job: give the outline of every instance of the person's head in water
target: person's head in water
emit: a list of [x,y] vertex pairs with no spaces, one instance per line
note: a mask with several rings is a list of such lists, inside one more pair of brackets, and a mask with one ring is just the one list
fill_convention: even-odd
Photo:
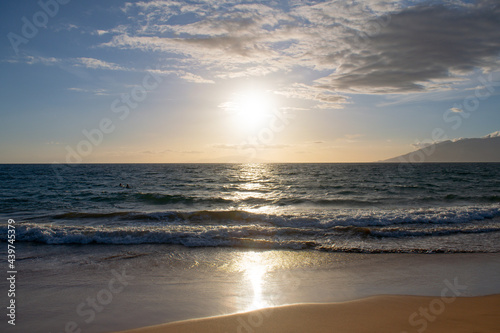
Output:
[[129,183],[128,185],[127,183],[126,188],[130,188]]

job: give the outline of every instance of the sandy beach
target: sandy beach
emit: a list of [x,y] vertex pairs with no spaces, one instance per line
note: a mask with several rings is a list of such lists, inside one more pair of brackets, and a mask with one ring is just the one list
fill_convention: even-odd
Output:
[[[24,277],[19,283],[18,322],[12,332],[61,332],[75,330],[89,333],[130,332],[222,332],[248,333],[269,332],[382,332],[386,333],[457,332],[500,332],[498,317],[500,308],[500,255],[494,254],[378,254],[332,253],[315,251],[255,250],[224,248],[191,248],[155,245],[123,246],[44,246],[22,243],[19,247],[27,259],[19,261]],[[428,310],[429,320],[420,309]]]
[[125,331],[121,333],[166,333],[203,332],[207,333],[224,332],[252,333],[333,332],[402,332],[455,333],[476,332],[500,332],[500,294],[488,296],[476,297],[449,297],[399,296],[393,295],[375,296],[353,301],[337,303],[321,304],[301,304],[262,309],[245,313],[177,322]]

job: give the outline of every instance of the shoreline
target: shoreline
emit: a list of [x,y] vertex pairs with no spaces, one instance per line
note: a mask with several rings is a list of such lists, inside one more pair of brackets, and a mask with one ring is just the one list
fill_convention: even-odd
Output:
[[[281,307],[330,304],[334,302],[349,302],[379,295],[393,295],[438,296],[446,289],[443,295],[471,297],[500,294],[500,254],[376,254],[332,253],[312,251],[255,250],[224,248],[190,248],[162,245],[95,245],[91,246],[18,244],[25,259],[18,262],[23,275],[19,285],[19,320],[13,332],[62,332],[73,326],[90,333],[106,333],[145,328],[154,325],[169,325],[198,318],[220,318],[244,314],[256,309],[272,308],[274,313],[279,313]],[[460,286],[456,295],[449,292],[449,283]],[[229,330],[220,329],[213,332],[237,332],[234,327]],[[258,322],[259,316],[248,319],[248,315],[242,320]],[[250,333],[248,327],[241,326],[241,333]],[[406,333],[419,332],[410,325]],[[266,322],[268,312],[260,310]],[[386,333],[401,333],[401,331],[382,331]],[[411,313],[419,308],[412,306]]]
[[[495,295],[468,297],[457,297],[449,295],[445,297],[388,295],[373,296],[356,300],[337,303],[306,303],[280,306],[260,309],[248,312],[212,317],[181,321],[129,330],[113,332],[116,333],[166,333],[203,332],[208,333],[223,332],[254,333],[329,332],[394,332],[407,333],[416,332],[437,333],[496,332],[500,331],[500,322],[497,317],[500,312],[500,293]],[[455,286],[450,286],[450,294]]]

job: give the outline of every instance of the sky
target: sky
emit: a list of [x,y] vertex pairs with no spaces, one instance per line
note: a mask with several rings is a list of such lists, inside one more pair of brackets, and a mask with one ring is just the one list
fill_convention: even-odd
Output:
[[430,143],[451,139],[485,136],[500,129],[500,3],[496,0],[472,1],[399,1],[381,0],[347,1],[294,0],[286,1],[229,1],[223,0],[173,1],[3,0],[0,4],[0,163],[202,163],[225,162],[373,162],[404,154]]

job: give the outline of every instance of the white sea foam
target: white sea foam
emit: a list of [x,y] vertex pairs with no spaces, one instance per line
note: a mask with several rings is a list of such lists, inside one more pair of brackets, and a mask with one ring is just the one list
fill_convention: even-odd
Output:
[[[256,214],[242,211],[160,212],[151,213],[89,214],[68,214],[52,223],[19,223],[16,231],[17,241],[51,244],[161,244],[182,245],[190,247],[215,246],[230,246],[264,248],[310,249],[344,251],[400,251],[403,242],[416,238],[421,239],[423,244],[417,249],[408,248],[408,251],[441,251],[438,246],[440,237],[456,237],[475,234],[493,234],[500,238],[500,219],[496,219],[500,214],[500,207],[456,207],[445,210],[438,208],[407,210],[371,210],[339,211],[337,216],[327,216],[319,214],[310,216]],[[75,223],[75,220],[92,219],[92,225]],[[469,248],[465,245],[461,248],[457,247],[449,250],[461,252]],[[7,228],[1,227],[0,234],[7,234]],[[391,246],[391,240],[398,239],[396,246]],[[109,219],[117,216],[121,217],[118,222]],[[359,246],[360,240],[365,245]]]

